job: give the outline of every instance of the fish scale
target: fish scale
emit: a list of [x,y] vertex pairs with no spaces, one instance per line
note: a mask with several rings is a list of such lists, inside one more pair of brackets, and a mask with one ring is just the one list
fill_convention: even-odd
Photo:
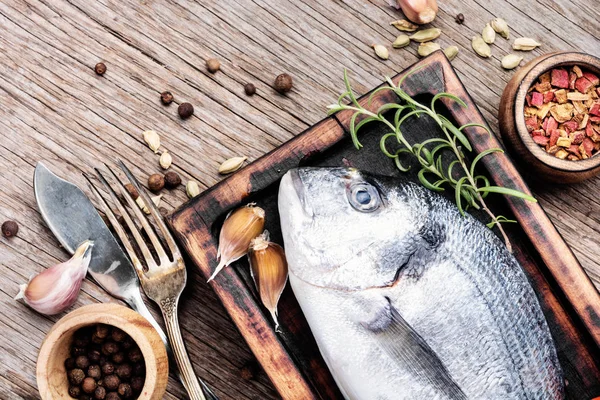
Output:
[[377,177],[349,168],[303,168],[288,172],[280,183],[279,208],[292,289],[305,315],[325,360],[345,397],[349,399],[514,399],[551,400],[564,398],[564,382],[553,341],[537,298],[521,267],[492,231],[470,216],[462,216],[453,204],[419,185],[385,177]]

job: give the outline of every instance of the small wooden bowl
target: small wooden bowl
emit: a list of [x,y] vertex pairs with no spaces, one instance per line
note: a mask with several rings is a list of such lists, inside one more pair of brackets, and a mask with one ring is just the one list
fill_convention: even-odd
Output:
[[96,304],[84,306],[68,314],[59,320],[48,333],[41,347],[37,362],[37,379],[38,389],[43,400],[73,399],[67,394],[69,386],[64,363],[69,356],[69,348],[73,335],[79,328],[100,323],[116,327],[127,333],[138,345],[144,357],[146,372],[145,384],[138,399],[162,399],[166,389],[168,378],[168,360],[165,347],[157,332],[144,317],[132,310],[121,305],[108,304]]
[[587,159],[575,161],[559,159],[547,153],[538,145],[534,142],[525,125],[524,111],[526,94],[531,85],[535,83],[541,74],[554,68],[566,66],[578,65],[600,76],[600,59],[584,53],[568,52],[559,52],[541,56],[532,60],[516,72],[505,88],[500,101],[499,114],[499,125],[504,142],[513,152],[513,158],[523,166],[523,171],[533,178],[558,183],[572,183],[582,181],[600,173],[600,156],[596,155]]

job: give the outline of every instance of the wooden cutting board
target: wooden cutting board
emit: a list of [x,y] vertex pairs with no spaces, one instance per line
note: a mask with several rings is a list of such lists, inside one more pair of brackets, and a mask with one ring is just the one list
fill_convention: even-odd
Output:
[[[331,166],[351,165],[364,170],[391,175],[399,175],[392,162],[380,153],[378,142],[383,132],[380,126],[367,124],[360,136],[365,148],[356,151],[347,132],[352,114],[343,111],[325,119],[185,204],[166,219],[181,244],[205,277],[210,276],[216,266],[217,240],[222,221],[230,210],[253,201],[266,210],[266,226],[275,242],[282,243],[277,206],[278,180],[290,169],[300,165]],[[568,384],[567,398],[584,399],[600,395],[600,368],[596,360],[600,360],[600,296],[580,265],[539,204],[497,196],[490,206],[494,211],[519,220],[508,232],[517,258],[525,270],[539,298],[553,335]],[[271,320],[257,299],[245,259],[222,271],[211,284],[258,360],[284,399],[337,399],[342,397],[320,354],[304,317],[288,286],[285,291],[279,308],[283,333],[275,333]],[[470,122],[487,124],[442,52],[437,52],[415,65],[423,68],[408,76],[403,85],[406,92],[425,101],[440,92],[449,92],[461,98],[469,106],[464,109],[451,102],[446,103],[446,115],[460,125]],[[529,193],[527,186],[506,153],[483,157],[483,167],[497,185],[515,188]],[[406,134],[420,141],[440,134],[436,127],[424,118],[407,121]],[[497,138],[486,133],[480,128],[467,128],[465,132],[477,153],[492,147],[502,147]],[[364,107],[375,110],[383,104],[398,100],[388,91],[379,91],[368,108],[365,94],[360,100]],[[396,82],[406,74],[407,70],[392,78]],[[476,218],[486,222],[484,215],[474,214]],[[416,179],[415,173],[404,174],[410,179]]]

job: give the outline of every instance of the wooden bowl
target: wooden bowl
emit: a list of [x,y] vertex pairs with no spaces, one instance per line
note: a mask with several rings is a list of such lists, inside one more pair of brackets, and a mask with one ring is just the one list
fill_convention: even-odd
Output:
[[542,73],[557,67],[578,65],[600,76],[600,59],[584,53],[568,52],[545,54],[532,60],[514,74],[504,90],[500,101],[499,114],[499,124],[501,133],[505,143],[513,153],[513,158],[523,167],[522,171],[533,178],[558,183],[574,183],[590,178],[600,173],[600,156],[596,155],[587,159],[575,161],[559,159],[545,152],[540,146],[535,143],[526,128],[524,115],[525,97],[528,90],[537,80]]
[[69,349],[73,335],[79,328],[100,323],[116,327],[127,333],[138,345],[144,357],[146,372],[145,384],[138,399],[162,399],[166,389],[168,377],[168,360],[165,347],[157,332],[144,317],[132,310],[120,305],[107,303],[88,305],[71,312],[59,320],[51,329],[42,343],[37,362],[37,383],[41,398],[45,400],[72,399],[68,393],[68,382],[64,362],[69,356]]

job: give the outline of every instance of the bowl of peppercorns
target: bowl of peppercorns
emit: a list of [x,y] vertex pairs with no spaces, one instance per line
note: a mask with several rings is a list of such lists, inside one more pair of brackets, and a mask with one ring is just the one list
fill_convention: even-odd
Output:
[[40,350],[37,363],[37,381],[42,400],[70,399],[93,400],[162,399],[165,392],[168,378],[168,360],[165,347],[159,335],[146,319],[133,310],[114,304],[95,304],[82,307],[68,314],[55,324],[45,338]]
[[588,54],[572,52],[550,53],[536,58],[517,71],[505,88],[500,102],[499,113],[499,126],[505,143],[512,151],[513,159],[523,167],[523,171],[533,178],[558,183],[572,183],[584,180],[600,173],[600,59]]

